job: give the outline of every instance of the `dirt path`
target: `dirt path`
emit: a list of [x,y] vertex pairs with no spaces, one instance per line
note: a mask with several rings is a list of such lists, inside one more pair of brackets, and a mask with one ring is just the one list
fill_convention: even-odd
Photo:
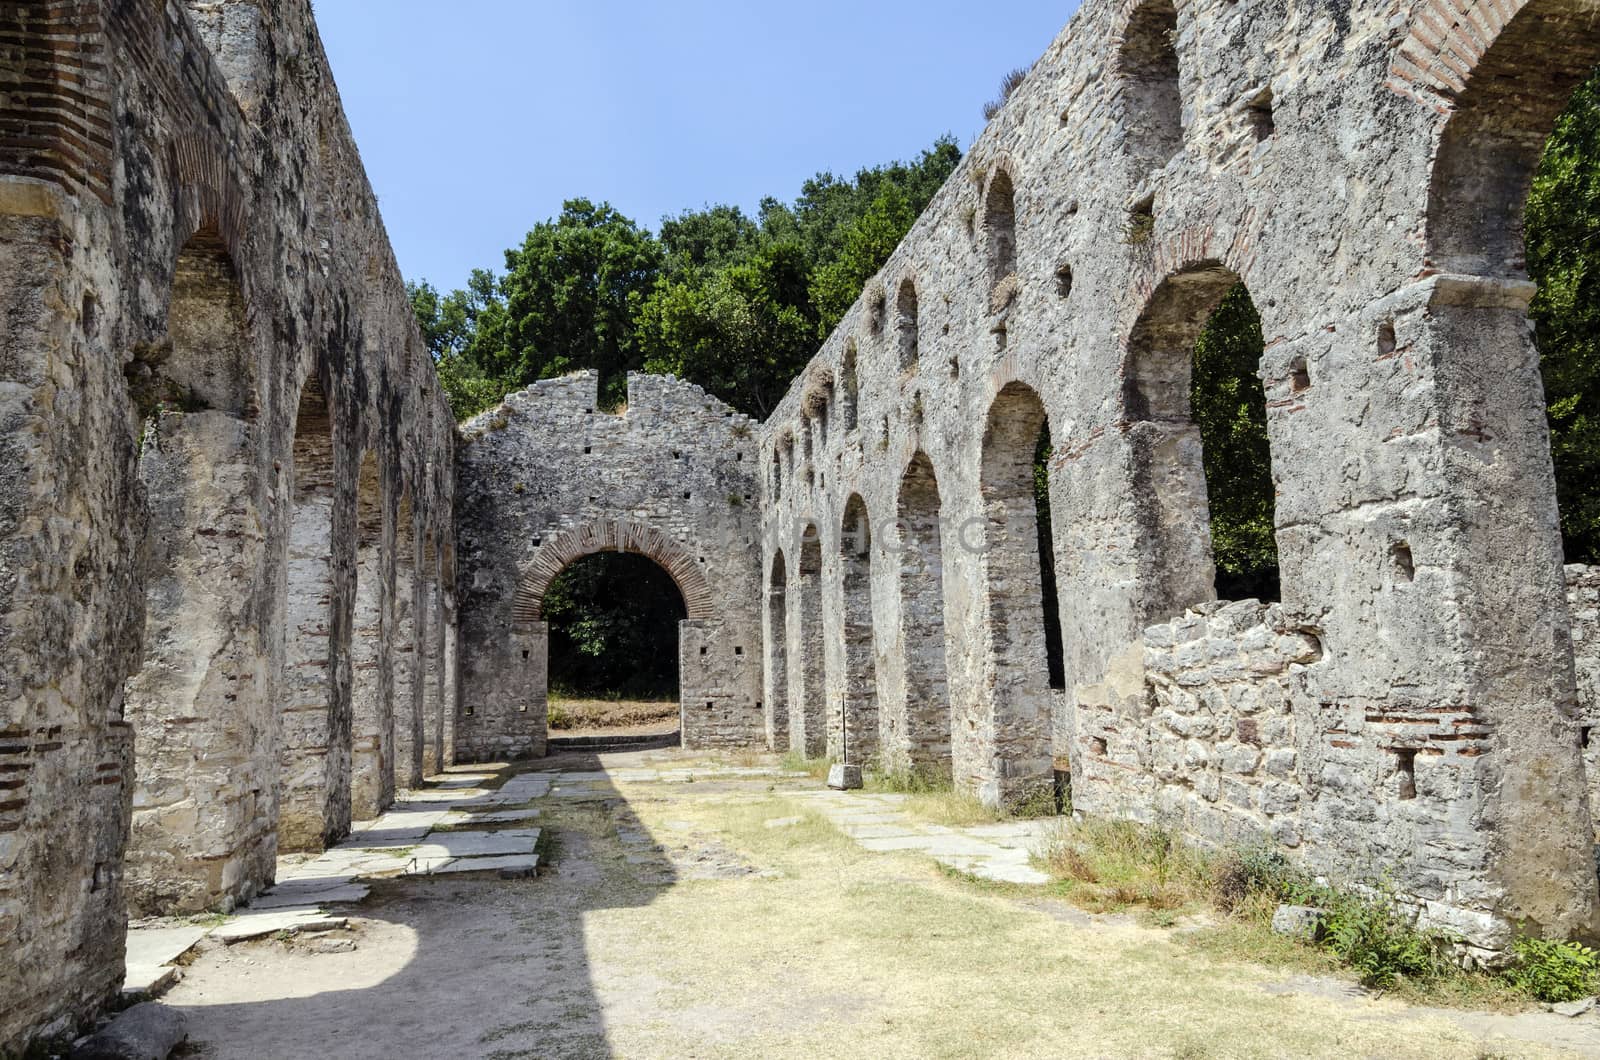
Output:
[[738,768],[658,751],[562,764],[539,820],[556,835],[551,867],[536,879],[439,878],[384,882],[353,913],[353,932],[224,946],[210,942],[166,1000],[188,1012],[196,1055],[221,1058],[570,1057],[1340,1057],[1600,1056],[1600,1018],[1442,1013],[1359,996],[1343,984],[1208,960],[1163,931],[1117,919],[1091,918],[1046,900],[1024,904],[943,873],[925,853],[866,850],[816,811],[815,783],[745,763]]

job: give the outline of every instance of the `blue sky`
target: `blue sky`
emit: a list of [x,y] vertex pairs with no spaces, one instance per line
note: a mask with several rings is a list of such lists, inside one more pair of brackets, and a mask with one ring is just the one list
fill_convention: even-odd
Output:
[[752,209],[765,194],[792,199],[802,180],[823,168],[850,175],[863,166],[912,157],[943,133],[953,133],[965,149],[983,126],[981,109],[1006,72],[1041,56],[1076,7],[1076,0],[883,0],[878,3],[816,0],[804,5],[714,0],[453,0],[317,0],[316,13],[339,88],[405,276],[448,289],[462,285],[471,267],[502,267],[504,249],[574,196],[606,201],[653,230],[665,214],[723,201]]

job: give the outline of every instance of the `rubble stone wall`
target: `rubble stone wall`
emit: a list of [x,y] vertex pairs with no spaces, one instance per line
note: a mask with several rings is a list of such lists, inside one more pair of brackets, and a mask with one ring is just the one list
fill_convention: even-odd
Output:
[[[348,829],[352,628],[358,578],[380,577],[379,611],[391,611],[400,497],[408,494],[415,524],[450,550],[453,432],[305,0],[149,4],[88,0],[28,0],[0,7],[0,999],[0,1053],[74,1027],[118,994],[128,910],[182,912],[231,906],[271,883],[278,831],[291,539],[298,412],[310,378],[327,400],[332,545],[315,667],[323,672],[314,710],[333,739],[315,830],[327,837]],[[381,557],[374,573],[356,564],[357,471],[366,453],[376,457]],[[402,666],[390,625],[361,666]]]
[[[1600,57],[1594,0],[1297,5],[1090,0],[1036,63],[759,433],[768,628],[789,633],[765,658],[804,673],[802,624],[773,617],[805,604],[796,582],[802,527],[821,531],[825,644],[843,643],[848,625],[840,535],[859,502],[875,531],[869,565],[880,756],[889,763],[917,755],[987,801],[1010,801],[1068,771],[1078,805],[1142,817],[1173,808],[1203,834],[1264,830],[1317,868],[1387,867],[1432,919],[1485,947],[1503,946],[1516,922],[1555,934],[1600,932],[1584,766],[1572,728],[1573,677],[1554,485],[1519,225],[1530,176],[1557,114]],[[1200,435],[1188,405],[1192,348],[1213,307],[1242,282],[1261,318],[1283,600],[1268,616],[1224,610],[1187,618],[1216,598]],[[1025,518],[1011,478],[1037,407],[1054,440],[1049,491],[1066,669],[1065,695],[1050,690],[1037,649],[1038,580],[1027,578]],[[867,654],[826,651],[825,703],[851,702]],[[1171,623],[1197,694],[1153,669],[1171,646],[1145,640]],[[1201,722],[1235,733],[1252,721],[1261,744],[1181,735]],[[904,731],[921,710],[936,712],[939,738]],[[1191,654],[1215,650],[1217,671],[1190,672]],[[767,731],[792,739],[796,704]],[[936,496],[936,537],[924,518]]]
[[680,628],[680,697],[683,742],[688,747],[749,746],[762,742],[761,610],[754,424],[696,387],[669,377],[630,375],[626,408],[615,414],[597,408],[598,375],[588,372],[533,385],[464,425],[458,457],[459,593],[461,617],[462,696],[456,747],[461,761],[479,761],[544,755],[547,744],[547,629],[540,608],[545,588],[568,565],[596,552],[621,550],[646,555],[663,567],[683,592],[688,618]]

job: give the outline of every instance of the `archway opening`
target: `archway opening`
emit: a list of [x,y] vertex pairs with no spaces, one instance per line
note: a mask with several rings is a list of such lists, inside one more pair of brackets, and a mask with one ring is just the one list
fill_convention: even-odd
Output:
[[636,553],[602,552],[576,559],[555,577],[542,600],[543,615],[549,626],[548,673],[550,730],[553,736],[614,734],[665,735],[680,730],[680,625],[688,616],[684,597],[670,574],[652,559]]
[[794,649],[790,660],[789,695],[790,750],[807,758],[822,757],[826,752],[826,705],[823,621],[821,539],[816,526],[810,525],[803,532],[793,591],[790,596],[792,607],[789,622],[790,639]]
[[787,570],[784,553],[779,549],[773,557],[764,600],[765,619],[765,660],[764,717],[768,747],[775,751],[788,747],[788,731]]
[[946,663],[941,519],[942,503],[936,474],[928,455],[918,451],[902,477],[897,500],[897,539],[890,547],[896,559],[901,672],[896,695],[884,711],[881,744],[885,767],[891,770],[908,769],[941,780],[951,776],[951,720]]
[[1157,289],[1131,335],[1126,405],[1141,451],[1136,497],[1154,576],[1148,583],[1147,618],[1157,622],[1211,598],[1277,600],[1280,596],[1275,528],[1275,491],[1266,424],[1266,400],[1259,372],[1263,343],[1259,314],[1238,276],[1218,263],[1204,263],[1172,275]]
[[419,527],[414,517],[411,494],[409,490],[401,496],[396,515],[393,661],[394,765],[396,786],[414,789],[423,783],[423,728],[421,662],[417,606],[422,596]]
[[337,717],[333,648],[333,522],[336,486],[332,414],[321,374],[314,368],[302,389],[295,419],[287,573],[286,638],[279,718],[282,765],[279,787],[279,850],[285,852],[317,851],[339,838],[349,826],[349,719]]
[[[991,405],[986,422],[980,487],[985,511],[984,553],[987,664],[992,716],[968,717],[968,733],[987,737],[980,752],[960,757],[980,764],[976,783],[981,797],[996,803],[1020,801],[1031,796],[1036,785],[1051,783],[1050,743],[1053,678],[1062,668],[1059,622],[1051,623],[1046,609],[1054,602],[1054,547],[1048,538],[1049,504],[1047,486],[1041,491],[1042,453],[1048,447],[1048,422],[1042,400],[1028,385],[1016,381],[1003,388]],[[982,763],[1005,762],[998,774]]]
[[258,436],[255,373],[244,298],[231,257],[216,229],[202,228],[183,246],[176,262],[165,340],[137,349],[126,371],[139,439],[138,476],[144,492],[141,575],[146,591],[141,663],[124,687],[124,715],[134,730],[136,790],[126,865],[126,893],[132,915],[197,913],[249,898],[273,879],[271,810],[275,777],[265,631],[257,629],[254,572],[261,566],[261,514],[254,490]]
[[838,710],[829,712],[829,758],[862,765],[875,757],[878,749],[878,706],[871,577],[872,571],[872,538],[870,520],[863,498],[857,493],[848,501],[841,528],[840,551],[843,620],[840,627],[842,637],[843,687]]
[[1127,149],[1137,168],[1136,179],[1142,180],[1165,165],[1182,149],[1183,139],[1179,60],[1176,45],[1179,21],[1173,0],[1148,0],[1129,15],[1118,56],[1118,70],[1121,75],[1122,123],[1126,131]]
[[395,787],[393,678],[383,672],[382,655],[385,631],[393,626],[393,597],[384,587],[384,519],[377,455],[369,449],[362,461],[357,484],[357,523],[355,587],[351,643],[352,701],[351,816],[358,821],[374,818],[393,801]]
[[1535,325],[1548,414],[1565,561],[1570,564],[1600,565],[1600,242],[1595,239],[1596,218],[1600,216],[1600,70],[1596,70],[1575,92],[1554,126],[1533,181],[1526,212],[1526,257],[1528,272],[1539,288],[1530,308]]

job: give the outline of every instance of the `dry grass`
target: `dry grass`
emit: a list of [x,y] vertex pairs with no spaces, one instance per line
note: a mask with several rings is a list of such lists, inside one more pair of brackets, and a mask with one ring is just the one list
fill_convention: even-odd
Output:
[[1193,912],[1213,905],[1216,893],[1216,876],[1212,858],[1183,842],[1174,832],[1119,820],[1064,821],[1053,829],[1041,846],[1041,859],[1050,873],[1061,881],[1063,892],[1075,903],[1098,913],[1136,909],[1163,912]]
[[677,723],[679,716],[679,703],[672,701],[605,700],[559,697],[551,695],[549,706],[550,729],[561,731],[665,726]]

